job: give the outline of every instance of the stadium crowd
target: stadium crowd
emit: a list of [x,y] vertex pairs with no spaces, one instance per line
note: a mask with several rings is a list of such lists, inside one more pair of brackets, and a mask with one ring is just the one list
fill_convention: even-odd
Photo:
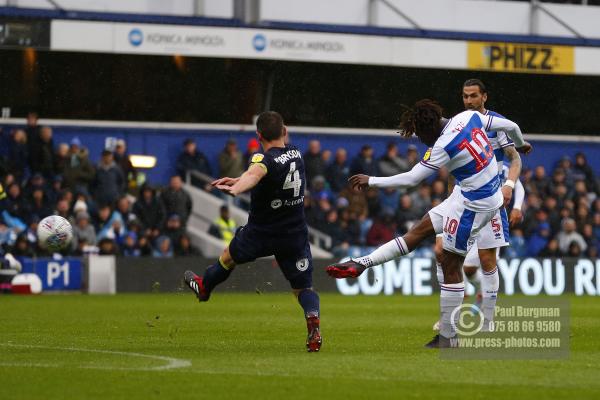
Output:
[[[201,254],[192,244],[185,230],[192,206],[190,197],[183,188],[182,178],[190,169],[211,176],[237,177],[245,170],[252,155],[261,149],[256,139],[249,140],[244,154],[233,139],[226,140],[217,165],[212,165],[193,139],[186,140],[174,166],[177,172],[163,189],[146,183],[139,185],[138,173],[129,160],[125,141],[119,140],[113,150],[104,150],[98,163],[94,165],[85,146],[78,137],[55,146],[51,128],[38,126],[36,114],[30,114],[25,129],[15,129],[2,135],[6,152],[0,160],[0,172],[2,187],[0,205],[0,245],[3,251],[10,251],[17,256],[31,256],[43,253],[36,242],[36,224],[47,215],[56,214],[67,218],[73,225],[74,239],[68,253],[78,255],[89,253],[166,257]],[[409,171],[422,157],[414,145],[403,155],[392,141],[383,154],[377,157],[371,145],[364,145],[356,156],[350,157],[342,147],[332,151],[322,149],[319,140],[311,140],[304,155],[306,174],[305,210],[309,225],[332,237],[328,249],[340,257],[364,248],[378,246],[404,233],[430,209],[446,198],[448,171],[443,169],[433,178],[412,189],[370,189],[363,193],[352,190],[346,181],[354,174],[388,176]],[[546,256],[597,257],[600,249],[600,212],[599,181],[583,154],[578,154],[573,161],[565,156],[550,173],[542,166],[523,170],[521,179],[527,193],[521,221],[511,229],[511,246],[503,250],[506,257]],[[230,240],[236,228],[225,206],[208,232],[226,241]],[[433,255],[426,245],[422,256]]]
[[169,257],[200,254],[198,250],[193,247],[185,229],[192,205],[190,196],[183,190],[181,176],[172,176],[168,185],[160,190],[146,183],[138,187],[138,173],[129,160],[125,141],[118,140],[113,150],[103,150],[100,161],[95,165],[90,161],[88,150],[79,138],[75,137],[68,143],[54,144],[52,128],[38,125],[36,113],[29,113],[26,128],[1,132],[3,153],[0,162],[1,189],[0,194],[0,248],[2,252],[10,252],[15,256],[30,257],[44,253],[37,242],[36,229],[40,220],[49,215],[59,215],[69,220],[73,227],[73,242],[63,253],[78,255],[92,253],[137,256]]

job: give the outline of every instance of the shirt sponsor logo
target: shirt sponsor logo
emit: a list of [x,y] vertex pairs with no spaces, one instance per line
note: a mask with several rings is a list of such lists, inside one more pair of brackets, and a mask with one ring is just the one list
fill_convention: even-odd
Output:
[[277,209],[281,207],[283,203],[282,202],[280,199],[276,199],[271,202],[271,206],[273,209]]

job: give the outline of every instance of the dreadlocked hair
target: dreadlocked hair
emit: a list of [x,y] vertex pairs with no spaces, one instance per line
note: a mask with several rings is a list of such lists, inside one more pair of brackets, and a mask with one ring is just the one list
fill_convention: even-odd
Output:
[[401,114],[400,131],[401,137],[409,138],[415,135],[424,143],[429,146],[433,145],[439,136],[440,130],[440,121],[443,111],[440,105],[435,101],[428,99],[423,99],[416,102],[412,108],[403,107],[407,109]]

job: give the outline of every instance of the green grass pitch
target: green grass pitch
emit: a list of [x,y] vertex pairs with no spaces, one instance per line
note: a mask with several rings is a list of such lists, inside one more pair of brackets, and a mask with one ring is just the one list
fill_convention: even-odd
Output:
[[437,351],[424,349],[423,344],[433,336],[431,327],[437,316],[438,297],[347,297],[331,294],[321,295],[323,344],[322,352],[310,354],[304,350],[305,328],[301,310],[290,294],[215,294],[208,304],[198,304],[190,293],[104,296],[68,295],[18,297],[0,296],[0,389],[5,399],[229,399],[236,398],[281,399],[421,398],[492,399],[600,398],[600,298],[571,298],[571,349],[569,358],[556,360],[452,361],[440,360]]

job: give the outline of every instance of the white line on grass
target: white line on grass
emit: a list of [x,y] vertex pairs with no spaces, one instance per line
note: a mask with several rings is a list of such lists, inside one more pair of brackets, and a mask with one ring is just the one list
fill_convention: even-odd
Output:
[[[158,371],[189,367],[193,364],[188,360],[180,359],[170,357],[131,352],[106,350],[69,347],[48,346],[23,344],[4,343],[0,343],[1,346],[20,348],[41,349],[58,350],[63,351],[96,353],[116,355],[152,359],[166,362],[165,365],[150,367],[125,367],[103,366],[78,366],[78,368],[95,369],[125,370],[148,371]],[[7,362],[5,363],[0,363],[3,366],[19,366],[42,367],[64,367],[64,365],[54,364],[50,364]]]

